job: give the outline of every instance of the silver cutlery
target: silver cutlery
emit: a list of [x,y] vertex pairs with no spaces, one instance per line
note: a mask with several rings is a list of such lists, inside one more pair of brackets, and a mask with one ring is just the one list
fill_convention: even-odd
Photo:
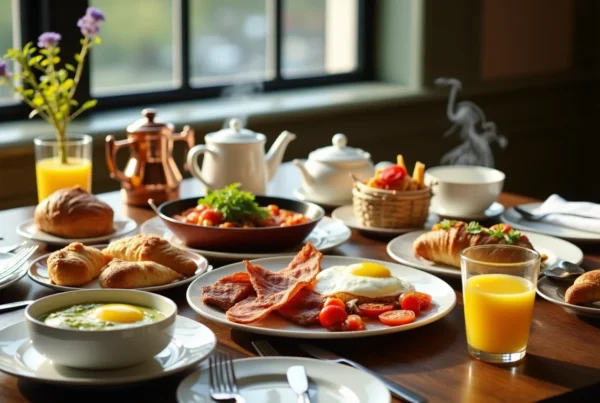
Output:
[[586,272],[582,267],[567,261],[562,260],[558,262],[543,270],[542,274],[548,277],[562,280],[569,279],[573,277],[577,277]]
[[254,348],[261,357],[276,356],[281,356],[277,350],[266,340],[257,340],[255,341],[251,341],[251,343]]
[[19,243],[6,246],[1,246],[0,249],[0,253],[9,253],[14,251],[20,247],[26,245],[27,241],[24,241]]
[[34,302],[33,300],[27,300],[23,301],[19,301],[10,303],[2,304],[0,306],[0,313],[1,313],[13,310],[19,308],[25,307]]
[[300,344],[298,347],[308,354],[319,359],[331,362],[347,364],[365,372],[375,377],[385,384],[393,395],[406,401],[412,403],[422,403],[427,402],[427,399],[408,389],[393,382],[371,370],[353,361],[336,355],[328,351],[312,345],[304,344]]
[[308,380],[305,369],[302,365],[289,367],[287,373],[287,379],[289,384],[291,388],[298,396],[298,403],[311,403],[311,401],[308,392]]
[[17,274],[21,274],[28,269],[22,265],[31,257],[38,247],[37,244],[29,247],[25,248],[20,251],[13,257],[4,264],[0,269],[0,284],[10,278],[11,278]]
[[209,387],[211,398],[215,401],[234,401],[237,403],[246,403],[245,399],[239,394],[239,390],[237,384],[237,380],[235,375],[233,362],[230,355],[224,356],[220,354],[213,354],[209,360]]
[[591,219],[592,217],[580,214],[563,212],[551,212],[540,214],[535,214],[527,211],[520,207],[516,206],[513,207],[516,212],[520,214],[523,219],[530,221],[539,221],[550,215],[560,215]]

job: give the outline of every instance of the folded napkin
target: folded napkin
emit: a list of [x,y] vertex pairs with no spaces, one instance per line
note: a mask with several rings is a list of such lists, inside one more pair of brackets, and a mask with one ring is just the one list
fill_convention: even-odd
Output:
[[541,222],[549,223],[560,226],[567,227],[600,234],[600,205],[589,202],[569,202],[554,193],[539,207],[531,211],[535,214],[556,213],[558,212],[578,214],[589,218],[578,217],[556,214],[545,217]]

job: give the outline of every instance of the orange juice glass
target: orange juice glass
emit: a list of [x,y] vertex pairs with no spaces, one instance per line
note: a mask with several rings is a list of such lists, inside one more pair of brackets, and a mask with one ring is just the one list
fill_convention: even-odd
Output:
[[525,248],[509,245],[483,245],[466,248],[461,254],[461,266],[465,319],[468,350],[473,357],[484,361],[496,363],[506,363],[518,361],[525,356],[532,318],[536,286],[540,263],[540,255],[535,251]]
[[92,169],[92,137],[85,135],[69,136],[65,143],[65,149],[67,156],[66,164],[59,156],[59,144],[55,137],[41,138],[34,139],[36,160],[36,177],[38,197],[38,201],[41,201],[57,190],[67,188],[77,185],[91,193]]

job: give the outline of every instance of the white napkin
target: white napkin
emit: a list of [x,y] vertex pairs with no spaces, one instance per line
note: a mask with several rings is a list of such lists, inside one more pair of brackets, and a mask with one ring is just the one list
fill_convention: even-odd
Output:
[[585,218],[563,215],[550,215],[540,221],[560,226],[596,233],[600,233],[600,205],[589,202],[569,202],[558,195],[553,194],[539,207],[533,210],[532,213],[537,214],[542,214],[552,212],[572,213],[586,216],[591,218]]

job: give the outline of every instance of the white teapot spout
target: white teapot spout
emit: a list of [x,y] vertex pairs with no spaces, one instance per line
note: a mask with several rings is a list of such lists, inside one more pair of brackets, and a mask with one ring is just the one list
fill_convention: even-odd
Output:
[[287,147],[290,142],[296,139],[296,135],[292,133],[287,131],[283,131],[278,137],[273,144],[270,149],[265,158],[267,169],[267,174],[268,180],[271,180],[274,176],[278,167],[282,163],[283,156]]
[[305,166],[303,162],[301,160],[295,159],[294,161],[293,159],[293,164],[299,168],[301,173],[304,180],[307,185],[312,185],[314,181],[312,176]]

